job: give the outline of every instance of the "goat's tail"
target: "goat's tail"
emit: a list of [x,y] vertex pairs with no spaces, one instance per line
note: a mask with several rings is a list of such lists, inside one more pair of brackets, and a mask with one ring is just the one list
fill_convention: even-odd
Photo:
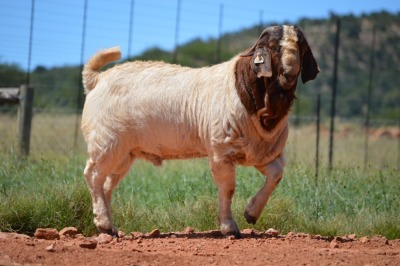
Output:
[[100,68],[111,62],[121,59],[121,54],[120,47],[114,47],[100,51],[90,58],[84,67],[82,74],[82,80],[85,91],[86,94],[90,92],[95,87],[98,82]]

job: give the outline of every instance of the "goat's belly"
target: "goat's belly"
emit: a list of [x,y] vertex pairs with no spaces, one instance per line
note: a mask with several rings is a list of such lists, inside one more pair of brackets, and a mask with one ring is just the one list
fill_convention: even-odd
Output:
[[207,156],[207,153],[197,150],[189,148],[185,149],[175,149],[163,147],[159,147],[158,151],[152,149],[148,151],[144,150],[134,150],[130,153],[135,157],[147,160],[151,162],[157,166],[161,165],[163,160],[184,159],[188,159],[199,158]]
[[203,157],[207,156],[206,147],[199,138],[193,134],[175,129],[176,130],[169,130],[164,127],[162,131],[158,128],[151,132],[149,132],[144,136],[139,137],[139,145],[132,150],[130,153],[136,157],[148,160],[156,165],[160,165],[163,160],[180,159],[186,159]]

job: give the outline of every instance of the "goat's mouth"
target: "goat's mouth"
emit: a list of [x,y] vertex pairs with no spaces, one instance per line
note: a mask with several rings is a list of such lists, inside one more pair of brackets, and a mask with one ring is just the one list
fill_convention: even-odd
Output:
[[281,74],[279,76],[278,74],[278,79],[281,86],[284,90],[292,90],[294,86],[295,88],[296,86],[297,76],[293,78],[288,78]]

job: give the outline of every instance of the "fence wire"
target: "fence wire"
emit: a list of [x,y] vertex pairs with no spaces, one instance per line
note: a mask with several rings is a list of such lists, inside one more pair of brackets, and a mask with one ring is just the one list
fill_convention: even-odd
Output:
[[[224,49],[237,53],[249,46],[256,40],[261,29],[269,25],[263,17],[266,12],[261,9],[255,14],[253,8],[245,9],[229,5],[222,6],[211,1],[199,3],[196,9],[188,8],[182,0],[166,2],[152,9],[152,13],[145,13],[143,7],[151,2],[129,0],[121,1],[110,10],[104,8],[99,1],[71,2],[43,0],[24,0],[20,1],[3,1],[0,5],[2,40],[2,51],[7,57],[0,53],[0,63],[27,62],[21,68],[27,70],[28,82],[35,81],[35,95],[43,95],[35,100],[30,153],[35,156],[80,153],[85,153],[85,143],[79,131],[79,124],[82,101],[81,68],[84,60],[96,50],[120,44],[126,55],[137,55],[156,44],[148,41],[145,36],[156,35],[165,41],[164,49],[171,51],[171,60],[181,64],[180,47],[189,40],[199,38],[216,40],[215,51],[215,61],[225,60]],[[336,101],[340,106],[333,120],[337,123],[334,132],[334,164],[347,164],[355,166],[380,168],[389,167],[400,169],[400,100],[397,94],[381,96],[381,88],[385,87],[388,79],[396,79],[400,85],[399,76],[387,76],[387,69],[394,67],[389,59],[400,61],[400,53],[395,46],[386,47],[381,39],[399,40],[399,25],[386,25],[385,37],[379,30],[385,24],[372,24],[367,21],[359,26],[357,39],[342,33],[338,61],[338,88]],[[313,51],[322,71],[313,85],[299,85],[297,95],[291,118],[291,131],[287,147],[289,158],[297,162],[314,164],[317,153],[321,163],[327,165],[329,158],[329,111],[331,107],[332,72],[324,70],[334,68],[335,18],[324,27],[317,27],[304,19],[301,25],[311,46],[315,45],[322,48]],[[17,106],[0,106],[1,153],[15,150]],[[228,29],[224,28],[225,22],[235,20],[239,14],[250,18],[246,27],[255,29],[246,41],[237,42]],[[360,64],[351,71],[364,73],[364,79],[356,81],[366,89],[364,95],[353,95],[347,83],[352,74],[345,66],[353,59],[348,56],[361,57]],[[351,54],[346,49],[353,49],[373,40],[376,30],[376,41],[367,55],[355,53]],[[58,58],[60,54],[68,54],[69,61],[54,61],[57,66],[41,65],[47,58]],[[204,26],[202,32],[192,32],[192,28],[199,24]],[[42,72],[52,68],[52,76],[43,76]],[[0,87],[10,86],[6,80],[0,80]],[[355,26],[342,22],[341,27],[347,29]],[[330,40],[329,47],[321,42],[325,38]],[[315,153],[317,134],[319,139],[319,149]],[[50,15],[46,13],[53,6],[56,12]],[[368,74],[373,72],[373,77],[368,85]],[[321,107],[319,118],[316,110],[319,103]],[[13,31],[4,31],[5,27],[13,27]],[[11,17],[17,23],[7,24]],[[361,110],[352,110],[355,106],[362,106]],[[321,95],[318,104],[316,89]],[[60,77],[66,79],[65,83],[59,83]],[[375,62],[370,69],[370,63],[375,57]],[[316,119],[320,120],[320,126],[316,126]],[[83,37],[75,39],[76,34]],[[389,111],[392,115],[385,116]]]

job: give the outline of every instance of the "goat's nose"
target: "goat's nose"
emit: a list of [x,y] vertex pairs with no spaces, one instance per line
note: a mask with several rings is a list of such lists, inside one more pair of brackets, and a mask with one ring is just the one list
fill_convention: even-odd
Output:
[[297,75],[293,75],[286,72],[284,72],[278,76],[280,83],[283,89],[292,89],[294,84],[295,84],[297,79]]
[[286,81],[286,83],[292,84],[295,80],[296,79],[296,75],[294,75],[290,74],[286,72],[284,73],[283,74],[283,75]]

